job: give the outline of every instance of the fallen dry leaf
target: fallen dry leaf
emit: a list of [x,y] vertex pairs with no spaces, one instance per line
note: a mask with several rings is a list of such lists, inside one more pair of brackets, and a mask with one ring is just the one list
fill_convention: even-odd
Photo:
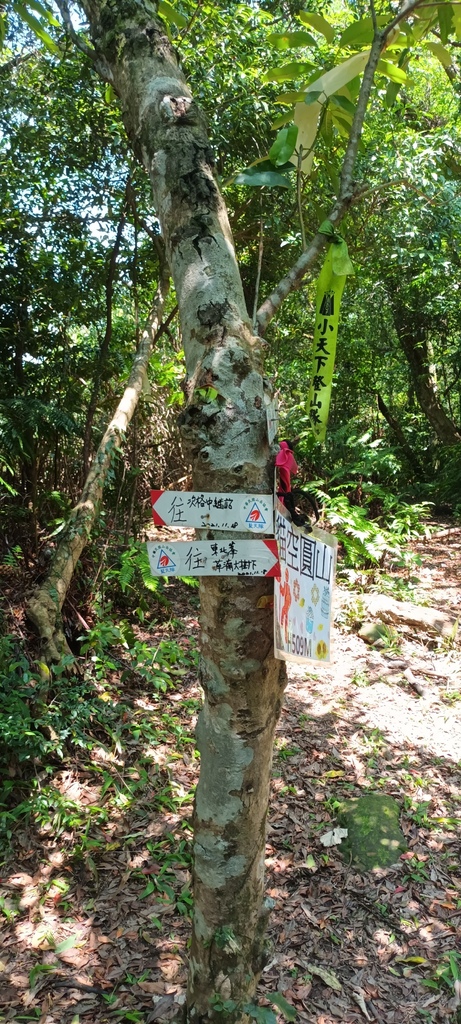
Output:
[[338,827],[320,836],[320,841],[322,845],[328,848],[329,847],[335,846],[340,844],[343,838],[346,838],[348,834],[348,830]]

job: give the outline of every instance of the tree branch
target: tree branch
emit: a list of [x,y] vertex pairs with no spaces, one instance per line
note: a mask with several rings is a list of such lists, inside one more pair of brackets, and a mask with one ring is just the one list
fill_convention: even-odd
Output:
[[[421,4],[421,0],[413,0],[404,4],[394,19],[384,29],[375,32],[368,62],[365,68],[351,130],[342,165],[338,195],[328,217],[334,227],[338,228],[354,197],[353,174],[367,109],[378,63],[388,35],[396,25]],[[301,255],[294,265],[260,307],[257,316],[259,334],[263,334],[269,322],[278,311],[285,298],[300,286],[307,271],[313,264],[327,241],[326,235],[317,232],[307,249]]]
[[101,58],[93,47],[89,46],[83,38],[76,31],[72,22],[69,8],[66,0],[56,0],[57,6],[62,16],[64,24],[70,38],[74,44],[93,64],[98,73],[102,78],[110,83],[113,83],[113,76],[107,63]]

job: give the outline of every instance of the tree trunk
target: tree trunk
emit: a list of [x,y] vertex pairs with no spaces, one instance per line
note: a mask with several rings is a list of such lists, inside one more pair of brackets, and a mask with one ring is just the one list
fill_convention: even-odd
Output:
[[108,263],[105,290],[106,322],[104,336],[100,346],[89,404],[87,411],[84,431],[83,450],[82,483],[88,474],[91,452],[91,439],[93,422],[101,392],[101,383],[112,339],[113,313],[113,298],[117,269],[117,262],[120,250],[124,228],[126,223],[126,215],[127,199],[131,184],[129,175],[126,187],[115,240]]
[[[213,159],[202,117],[192,99],[163,28],[140,3],[129,0],[116,4],[83,0],[99,64],[119,96],[127,134],[151,178],[156,216],[160,219],[168,260],[177,293],[187,373],[187,404],[181,418],[183,435],[191,456],[196,489],[265,493],[273,487],[272,455],[267,436],[260,340],[253,335],[246,308],[226,211],[213,175]],[[285,679],[284,665],[273,658],[272,614],[260,598],[271,592],[270,580],[228,578],[204,580],[201,586],[202,659],[200,672],[206,701],[197,726],[202,765],[195,809],[195,907],[186,1014],[190,1023],[223,1021],[222,1000],[234,1001],[225,1010],[226,1022],[246,1019],[241,1006],[253,995],[263,965],[265,912],[263,908],[265,828],[269,792],[274,731],[280,709]]]
[[409,465],[420,479],[426,479],[426,474],[424,468],[409,443],[400,425],[391,412],[380,394],[378,392],[377,397],[378,408],[393,432],[407,460]]
[[423,332],[415,325],[413,330],[402,329],[398,333],[401,344],[407,358],[414,383],[416,395],[422,410],[441,443],[446,446],[457,445],[461,440],[461,431],[452,421],[443,408],[438,396],[433,365]]
[[104,434],[85,482],[80,500],[73,509],[61,534],[46,578],[33,593],[27,605],[27,616],[37,629],[44,646],[44,656],[48,662],[59,661],[63,653],[68,650],[61,624],[61,610],[79,558],[88,541],[95,521],[108,473],[117,449],[123,442],[126,430],[136,408],[142,389],[149,360],[157,334],[168,287],[168,279],[166,275],[159,287],[159,295],[155,310],[147,325],[123,395],[114,415]]

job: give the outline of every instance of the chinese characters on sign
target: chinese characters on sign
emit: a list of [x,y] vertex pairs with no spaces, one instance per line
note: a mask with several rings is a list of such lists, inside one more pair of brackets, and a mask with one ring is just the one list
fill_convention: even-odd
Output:
[[193,541],[172,543],[154,542],[146,543],[151,571],[154,576],[178,575],[183,576],[222,575],[245,576],[277,576],[280,571],[276,539],[262,540],[233,540],[226,539],[222,541]]
[[173,526],[245,531],[256,533],[273,533],[273,499],[271,495],[251,495],[236,493],[184,492],[153,490],[151,494],[152,511],[155,524],[161,526]]
[[333,291],[326,291],[323,296],[316,320],[313,357],[313,372],[311,386],[309,408],[310,420],[319,439],[324,439],[328,415],[335,358],[336,342],[337,310],[335,310],[335,300],[340,301]]
[[274,580],[274,610],[275,656],[283,660],[298,662],[308,660],[330,662],[331,601],[336,565],[337,542],[331,535],[316,528],[309,535],[297,529],[278,504],[275,525],[275,533],[278,544],[281,578]]
[[318,279],[316,293],[316,308],[313,349],[313,362],[308,404],[310,419],[314,435],[319,442],[325,440],[332,386],[341,298],[347,275],[353,273],[353,268],[347,252],[347,246],[344,239],[333,237]]

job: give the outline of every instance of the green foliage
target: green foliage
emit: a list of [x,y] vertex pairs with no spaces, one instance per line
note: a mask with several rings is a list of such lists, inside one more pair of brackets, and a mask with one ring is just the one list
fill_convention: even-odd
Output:
[[[49,9],[37,0],[27,0],[26,4],[20,3],[19,0],[13,0],[11,7],[14,12],[29,28],[32,32],[51,54],[55,54],[59,53],[58,47],[47,30],[50,25],[57,26],[60,24]],[[39,18],[32,14],[30,8],[39,14]]]
[[450,446],[439,452],[439,465],[434,479],[427,487],[427,491],[434,501],[441,502],[447,502],[452,505],[454,514],[457,518],[461,518],[461,459],[458,445]]
[[[97,742],[120,755],[128,738],[133,742],[158,742],[161,735],[175,735],[179,744],[188,742],[178,721],[168,715],[159,716],[161,726],[155,732],[145,716],[133,716],[120,691],[112,689],[109,679],[114,671],[120,673],[121,687],[128,684],[141,686],[149,692],[151,699],[173,687],[176,678],[189,670],[195,663],[195,652],[186,653],[177,642],[164,639],[154,644],[136,638],[130,625],[123,621],[116,625],[109,619],[103,619],[88,634],[81,650],[88,655],[88,666],[83,675],[75,674],[74,659],[67,656],[51,670],[38,662],[33,666],[12,636],[0,637],[0,837],[2,842],[8,841],[17,822],[31,817],[39,826],[51,821],[57,834],[65,828],[81,827],[87,819],[105,821],[106,811],[100,806],[92,806],[86,810],[60,793],[52,783],[53,771],[73,752],[90,753]],[[123,795],[123,806],[135,796],[137,785],[129,783]],[[40,776],[36,774],[36,765],[40,765]],[[188,906],[184,893],[183,906]]]
[[[445,951],[430,978],[424,979],[422,983],[427,987],[437,990],[441,988],[446,988],[452,992],[459,989],[461,981],[461,955],[457,950],[454,949]],[[423,883],[427,880],[423,879]]]
[[145,588],[155,595],[160,602],[166,603],[166,599],[163,593],[162,578],[152,576],[145,545],[136,542],[121,552],[119,556],[119,564],[106,570],[105,577],[107,583],[116,582],[123,594],[129,590],[139,592],[140,587]]
[[424,520],[429,514],[430,506],[427,502],[411,505],[385,492],[382,488],[369,486],[368,491],[369,500],[380,498],[381,510],[379,520],[370,518],[367,506],[352,504],[346,494],[342,493],[343,488],[331,488],[330,493],[311,485],[310,489],[314,491],[325,509],[326,518],[343,548],[344,563],[345,567],[357,567],[383,563],[385,556],[405,560],[404,546],[409,540],[426,535]]
[[[212,1006],[215,1011],[222,1013],[225,1020],[225,1014],[234,1014],[237,1012],[242,1012],[248,1015],[257,1024],[277,1024],[277,1018],[273,1010],[265,1006],[260,1006],[254,1002],[248,1002],[242,1005],[231,999],[222,999],[219,995],[215,994],[212,999]],[[267,994],[266,999],[278,1008],[285,1020],[292,1022],[297,1019],[297,1013],[295,1009],[285,998],[281,992],[277,992]]]

